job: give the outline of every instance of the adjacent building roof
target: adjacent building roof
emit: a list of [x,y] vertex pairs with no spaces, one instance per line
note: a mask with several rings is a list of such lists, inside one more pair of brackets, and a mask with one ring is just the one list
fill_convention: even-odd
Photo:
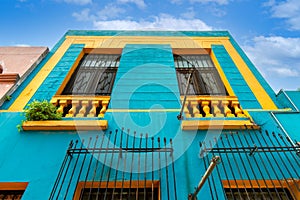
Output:
[[0,73],[0,105],[5,101],[5,97],[10,95],[16,88],[30,73],[37,65],[44,58],[48,52],[48,47],[0,47],[0,64],[2,69],[2,73]]

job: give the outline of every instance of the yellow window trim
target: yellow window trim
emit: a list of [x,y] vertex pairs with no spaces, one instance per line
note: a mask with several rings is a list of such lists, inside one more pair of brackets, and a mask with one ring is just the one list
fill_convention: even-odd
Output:
[[0,190],[25,190],[28,185],[28,182],[0,182]]
[[231,189],[240,188],[279,188],[283,187],[288,190],[296,196],[296,199],[300,199],[300,192],[297,188],[297,185],[300,186],[300,180],[293,181],[279,180],[222,180],[223,187],[226,188],[233,188]]

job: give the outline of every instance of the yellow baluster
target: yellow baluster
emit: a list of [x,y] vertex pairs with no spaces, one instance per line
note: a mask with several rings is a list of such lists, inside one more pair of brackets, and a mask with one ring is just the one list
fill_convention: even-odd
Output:
[[210,112],[209,102],[210,103],[209,101],[202,101],[201,104],[203,110],[205,114],[205,117],[213,117],[213,116]]
[[67,105],[67,100],[59,100],[59,109],[58,107],[57,112],[62,113],[64,112],[64,109]]
[[228,106],[229,105],[229,101],[225,100],[222,101],[223,111],[226,117],[235,117],[234,113],[233,115],[232,112]]
[[79,105],[79,101],[77,100],[72,100],[72,108],[71,108],[66,116],[67,117],[74,117],[76,114],[77,108]]
[[105,101],[107,100],[103,101],[102,102],[102,110],[101,108],[100,112],[98,116],[99,118],[103,118],[105,113],[106,112],[109,101]]
[[237,101],[232,101],[232,104],[231,102],[233,109],[234,107],[234,112],[237,117],[246,117],[243,113],[241,109],[239,107],[239,102]]
[[198,105],[199,107],[199,105],[198,101],[191,101],[192,112],[194,117],[196,118],[200,118],[203,117],[199,110]]
[[82,101],[81,103],[82,107],[81,108],[76,116],[77,117],[84,117],[86,113],[86,109],[89,104],[89,101]]
[[95,117],[96,115],[96,110],[99,105],[99,101],[92,101],[92,108],[90,110],[88,115],[86,116],[89,117]]
[[223,115],[222,113],[218,106],[219,105],[219,101],[215,100],[211,102],[213,109],[215,118],[216,117],[224,117],[224,113]]
[[191,114],[188,108],[188,107],[190,103],[190,101],[186,100],[185,103],[183,111],[185,115],[186,118],[191,118]]

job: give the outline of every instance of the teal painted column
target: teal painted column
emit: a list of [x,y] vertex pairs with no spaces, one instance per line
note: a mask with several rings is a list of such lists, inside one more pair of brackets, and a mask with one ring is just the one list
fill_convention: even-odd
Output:
[[176,74],[171,46],[169,45],[143,45],[127,44],[123,50],[112,93],[111,96],[110,108],[117,109],[138,109],[161,108],[171,109],[172,108],[180,108],[180,96]]
[[261,106],[251,90],[236,66],[228,53],[223,45],[212,45],[212,50],[214,53],[221,67],[235,94],[238,98],[241,105],[243,109],[257,108],[261,108]]
[[30,101],[33,101],[34,99],[41,100],[51,100],[51,99],[55,94],[65,79],[71,68],[75,62],[78,57],[84,46],[83,44],[74,44],[70,46],[61,59],[47,77],[39,88],[31,99]]

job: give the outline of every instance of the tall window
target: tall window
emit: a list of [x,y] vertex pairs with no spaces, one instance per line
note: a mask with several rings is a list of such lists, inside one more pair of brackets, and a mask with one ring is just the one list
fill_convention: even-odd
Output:
[[113,85],[117,69],[119,65],[120,55],[114,54],[115,55],[109,54],[85,54],[71,78],[64,89],[62,94],[65,95],[110,95],[112,90]]
[[193,72],[192,78],[190,84],[189,89],[187,93],[189,95],[227,95],[226,90],[216,69],[209,55],[204,54],[202,55],[174,55],[174,59],[177,75],[178,82],[181,95],[184,95],[189,75]]

